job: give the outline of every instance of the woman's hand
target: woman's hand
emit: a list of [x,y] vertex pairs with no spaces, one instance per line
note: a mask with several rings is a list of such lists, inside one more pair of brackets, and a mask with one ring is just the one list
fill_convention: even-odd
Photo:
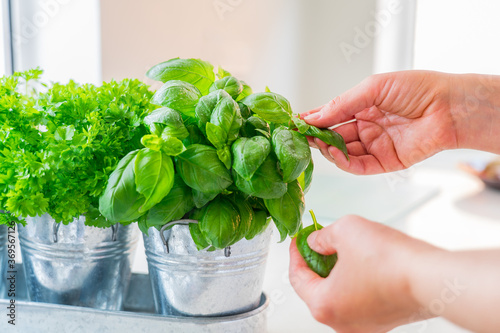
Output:
[[325,280],[310,270],[298,251],[294,239],[290,248],[290,281],[296,291],[309,307],[315,319],[333,328],[339,333],[372,333],[385,332],[397,326],[426,318],[419,314],[419,303],[414,298],[411,292],[409,273],[417,255],[441,251],[432,246],[409,237],[397,231],[357,216],[346,216],[331,225],[311,234],[307,241],[313,250],[326,255],[338,253],[338,261],[329,276]]
[[324,156],[342,169],[355,174],[373,174],[401,170],[421,161],[445,149],[464,148],[472,148],[500,152],[500,147],[497,143],[500,139],[500,78],[480,75],[455,75],[436,72],[420,71],[405,71],[371,76],[355,87],[323,106],[300,115],[307,123],[324,128],[354,119],[357,121],[334,129],[343,136],[346,142],[350,160],[348,161],[338,149],[329,146],[318,139],[308,138],[311,146],[319,148]]

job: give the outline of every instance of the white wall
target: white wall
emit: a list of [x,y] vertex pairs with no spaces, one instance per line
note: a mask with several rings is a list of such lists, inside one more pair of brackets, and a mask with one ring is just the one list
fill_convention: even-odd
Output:
[[266,85],[289,99],[295,112],[302,112],[326,102],[371,74],[374,42],[370,40],[358,52],[347,57],[340,47],[342,43],[353,44],[357,28],[363,29],[366,23],[373,19],[375,0],[341,1],[319,0],[222,0],[208,1],[186,0],[149,0],[145,1],[123,0],[101,0],[102,51],[102,71],[104,80],[136,77],[147,80],[144,75],[148,68],[157,63],[173,57],[193,57],[206,59],[214,64],[220,64],[234,75],[246,81],[257,91],[263,91]]
[[13,37],[15,49],[14,66],[17,71],[29,69],[38,66],[45,70],[44,80],[49,80],[65,82],[71,79],[84,83],[88,82],[95,83],[101,83],[100,32],[98,0],[13,0]]
[[415,69],[427,69],[457,73],[471,72],[489,74],[500,74],[500,22],[498,18],[500,11],[500,0],[419,0],[417,7],[417,16],[415,50]]

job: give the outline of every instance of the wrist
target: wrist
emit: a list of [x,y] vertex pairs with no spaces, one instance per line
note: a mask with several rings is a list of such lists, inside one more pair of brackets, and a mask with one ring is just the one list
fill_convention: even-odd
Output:
[[454,75],[451,86],[450,101],[450,111],[455,125],[457,142],[457,148],[465,148],[481,150],[496,153],[500,153],[500,131],[498,130],[500,127],[500,76],[471,74],[464,75]]
[[425,320],[441,315],[433,310],[433,305],[442,296],[433,292],[436,288],[433,284],[435,283],[440,285],[440,278],[436,279],[436,274],[442,262],[446,261],[445,258],[449,252],[426,243],[418,241],[421,244],[411,250],[410,259],[408,262],[407,276],[408,286],[412,300],[418,305],[418,310],[415,314],[414,320]]

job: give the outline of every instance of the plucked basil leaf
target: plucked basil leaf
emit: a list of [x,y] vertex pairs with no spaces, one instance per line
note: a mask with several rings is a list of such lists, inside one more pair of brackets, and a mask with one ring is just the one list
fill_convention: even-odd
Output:
[[314,126],[310,125],[309,129],[305,133],[305,135],[314,137],[318,138],[327,144],[335,147],[342,151],[348,160],[348,154],[345,142],[342,136],[336,132],[331,130],[325,129],[320,129]]
[[213,66],[209,63],[198,59],[182,59],[176,58],[165,62],[160,63],[152,67],[146,74],[147,77],[157,81],[166,82],[172,80],[179,80],[187,82],[197,87],[202,94],[206,94],[210,86],[214,83],[215,77],[213,70]]
[[290,130],[284,127],[279,127],[272,132],[272,143],[273,149],[280,163],[281,170],[283,171],[283,180],[288,183],[298,178],[302,172],[306,169],[311,159],[311,153],[307,139],[304,135],[296,131]]
[[223,197],[219,196],[208,204],[204,210],[199,226],[202,233],[212,246],[218,249],[222,249],[230,245],[236,235],[240,222],[240,216],[238,211],[230,201]]
[[246,194],[265,199],[278,198],[282,197],[287,192],[287,184],[283,182],[282,178],[278,171],[278,163],[276,157],[270,154],[268,156],[254,174],[250,180],[246,180],[233,169],[233,178],[238,189]]
[[221,89],[225,90],[233,99],[235,99],[241,94],[243,90],[243,86],[239,80],[232,76],[226,76],[214,82],[211,86],[209,90],[211,92]]
[[258,135],[268,137],[270,136],[270,126],[266,121],[259,117],[251,116],[245,120],[243,125],[240,131],[242,136],[249,137],[253,137]]
[[271,151],[271,145],[268,139],[261,136],[256,136],[250,138],[242,137],[238,138],[231,146],[234,161],[233,162],[233,169],[246,180],[250,180],[259,167],[260,167]]
[[232,180],[228,170],[219,159],[216,151],[213,147],[197,144],[192,144],[184,152],[177,156],[176,163],[176,169],[187,185],[196,190],[208,193],[220,193],[232,183]]
[[136,159],[139,149],[131,152],[121,159],[114,171],[111,174],[105,189],[99,200],[99,209],[102,215],[114,223],[121,222],[126,222],[133,221],[139,218],[143,213],[139,212],[139,208],[144,204],[146,198],[136,191],[135,177],[134,172]]
[[303,229],[298,233],[296,241],[297,247],[299,252],[307,263],[308,267],[322,277],[325,278],[329,275],[336,263],[338,258],[336,253],[332,255],[323,255],[316,252],[311,249],[308,244],[307,241],[308,236],[314,231],[322,229],[322,226],[316,223],[316,225],[311,225]]
[[293,116],[292,119],[293,122],[297,129],[301,134],[305,134],[305,132],[309,129],[310,125],[305,122],[305,121],[301,119],[297,116]]
[[275,223],[279,223],[285,227],[289,235],[293,235],[297,233],[301,226],[302,216],[304,212],[305,208],[304,194],[300,186],[296,180],[288,184],[288,190],[282,197],[274,199],[264,199],[264,202]]
[[135,160],[135,177],[136,191],[144,196],[146,200],[144,202],[138,209],[140,213],[144,213],[163,199],[169,192],[173,185],[174,179],[174,167],[171,157],[160,151],[152,150],[148,148],[140,149]]
[[245,238],[248,240],[250,240],[256,236],[262,233],[268,226],[272,218],[268,218],[267,213],[266,211],[262,210],[254,210],[254,214],[249,230],[246,235]]
[[280,124],[287,124],[291,119],[292,110],[288,101],[282,96],[278,94],[270,92],[265,92],[263,93],[255,93],[248,96],[241,100],[241,102],[249,107],[253,112],[257,114],[263,119],[269,122],[274,122]]
[[187,213],[194,208],[193,196],[190,187],[186,185],[179,175],[175,175],[173,186],[169,193],[157,204],[150,209],[147,215],[146,222],[148,228],[153,226],[160,227],[169,222],[181,219]]
[[195,117],[195,107],[202,95],[198,89],[193,85],[183,81],[173,80],[171,81],[167,81],[153,96],[151,100],[152,104],[163,106],[176,110],[189,117]]
[[183,122],[181,115],[178,111],[166,107],[162,107],[153,111],[153,112],[144,118],[144,123],[150,127],[150,131],[155,134],[159,136],[172,136],[182,140],[188,137],[189,134]]

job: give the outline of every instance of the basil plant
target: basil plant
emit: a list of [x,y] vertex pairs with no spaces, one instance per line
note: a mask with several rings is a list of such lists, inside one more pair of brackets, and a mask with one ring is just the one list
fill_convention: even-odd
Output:
[[186,218],[198,220],[198,224],[190,224],[190,232],[198,249],[222,249],[244,238],[251,239],[263,231],[273,219],[283,241],[287,235],[295,235],[302,226],[301,219],[305,208],[304,195],[311,183],[313,164],[306,136],[314,136],[346,152],[345,142],[336,132],[312,127],[293,114],[289,102],[281,95],[271,92],[254,93],[247,84],[220,68],[216,77],[212,64],[198,59],[183,59],[175,58],[152,67],[147,73],[147,77],[164,83],[150,101],[159,107],[143,119],[150,132],[141,138],[143,148],[129,152],[118,164],[110,176],[106,188],[99,201],[100,212],[110,221],[125,223],[137,221],[142,232],[147,233],[150,227],[160,228],[170,221]]

